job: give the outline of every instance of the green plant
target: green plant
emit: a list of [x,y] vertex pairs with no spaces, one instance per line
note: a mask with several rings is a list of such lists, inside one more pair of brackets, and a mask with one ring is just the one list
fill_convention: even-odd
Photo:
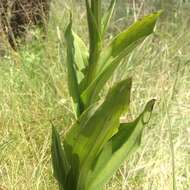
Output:
[[155,13],[144,17],[132,25],[126,30],[117,35],[106,48],[103,48],[103,40],[113,12],[116,0],[111,0],[110,5],[108,9],[102,17],[101,0],[86,0],[86,4],[89,34],[89,50],[79,36],[72,31],[72,17],[70,17],[70,22],[66,30],[65,35],[67,46],[67,57],[68,83],[69,91],[73,101],[76,115],[76,121],[66,136],[62,144],[59,135],[54,127],[52,134],[52,156],[54,175],[58,182],[61,190],[101,190],[105,184],[119,167],[140,144],[142,132],[144,127],[148,122],[150,118],[155,101],[154,99],[149,101],[145,107],[144,111],[133,122],[127,123],[120,123],[120,118],[122,114],[126,113],[129,107],[130,99],[130,94],[132,82],[131,78],[125,79],[119,82],[112,87],[103,101],[99,101],[99,95],[101,90],[117,68],[121,60],[146,38],[146,37],[152,33],[156,22],[161,12]]

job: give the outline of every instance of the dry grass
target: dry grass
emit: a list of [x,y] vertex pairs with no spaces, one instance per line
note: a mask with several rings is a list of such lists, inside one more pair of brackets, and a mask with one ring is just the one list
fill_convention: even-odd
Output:
[[[172,20],[162,20],[158,26],[155,34],[150,38],[144,42],[142,46],[138,48],[125,60],[129,65],[119,68],[113,80],[119,80],[123,73],[127,76],[133,76],[133,92],[130,115],[133,119],[143,108],[144,103],[151,97],[157,97],[157,102],[151,122],[144,132],[141,149],[128,161],[121,168],[106,187],[106,190],[172,190],[173,184],[172,169],[175,169],[176,190],[190,190],[190,184],[190,89],[190,57],[189,53],[190,49],[189,40],[190,36],[186,10],[190,9],[188,2],[184,7],[179,8]],[[31,44],[24,46],[17,54],[9,50],[4,58],[1,58],[0,65],[0,153],[0,189],[5,190],[57,190],[56,183],[52,175],[50,156],[51,126],[50,121],[53,121],[55,125],[59,127],[62,132],[72,123],[73,116],[67,91],[67,86],[65,69],[64,64],[64,50],[61,57],[61,50],[58,40],[58,30],[62,31],[65,27],[67,15],[66,8],[57,9],[57,7],[63,7],[64,3],[58,2],[53,4],[49,33],[46,41],[44,42],[39,35],[38,31],[34,33],[35,39]],[[73,3],[73,7],[75,15],[75,30],[85,37],[85,18],[83,13],[84,9],[80,6]],[[116,14],[108,37],[115,33],[122,27],[121,23],[128,23],[127,19],[132,20],[135,15],[124,11],[123,15]],[[172,162],[172,146],[173,144],[173,149],[175,164],[175,168]],[[122,16],[127,13],[127,18]],[[72,5],[68,3],[67,6]]]

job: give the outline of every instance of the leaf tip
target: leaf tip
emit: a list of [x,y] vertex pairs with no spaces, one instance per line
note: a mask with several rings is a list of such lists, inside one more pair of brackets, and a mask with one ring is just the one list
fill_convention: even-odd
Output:
[[165,11],[161,9],[162,10],[160,10],[157,12],[158,16],[159,16]]
[[147,104],[146,109],[151,112],[152,111],[156,101],[155,97],[154,99],[150,100]]
[[146,106],[144,110],[145,110],[143,115],[142,120],[143,124],[147,124],[149,121],[151,117],[152,111],[154,107],[156,100],[157,99],[153,99],[149,101]]

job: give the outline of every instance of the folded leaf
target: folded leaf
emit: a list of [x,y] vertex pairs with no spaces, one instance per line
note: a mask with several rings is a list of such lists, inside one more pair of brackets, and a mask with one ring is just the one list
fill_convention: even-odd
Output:
[[76,123],[67,135],[64,144],[65,149],[68,156],[69,161],[72,166],[74,165],[73,172],[77,175],[80,170],[80,175],[78,181],[78,186],[83,187],[84,182],[84,178],[88,169],[101,150],[104,145],[116,132],[119,126],[119,122],[120,116],[123,112],[127,110],[129,105],[130,100],[131,78],[126,80],[122,81],[113,87],[109,92],[104,102],[100,105],[91,106],[84,112]]
[[80,53],[78,52],[79,48],[78,49],[74,40],[74,36],[71,27],[72,29],[72,19],[70,19],[70,22],[66,30],[65,35],[67,46],[67,62],[68,78],[68,82],[69,92],[73,100],[74,104],[75,112],[78,117],[82,112],[83,110],[83,105],[81,100],[80,97],[79,83],[79,79],[82,80],[82,73],[77,73],[77,68],[81,69],[82,67],[83,69],[82,57]]
[[[73,155],[78,155],[80,162],[79,168],[80,172],[78,183],[78,187],[84,188],[85,177],[95,159],[100,152],[102,148],[109,139],[117,132],[119,125],[119,120],[122,113],[127,110],[129,105],[130,99],[131,79],[127,79],[120,82],[111,89],[108,94],[103,103],[89,119],[85,124],[86,125],[81,126],[75,137],[75,143],[71,145],[73,148]],[[67,140],[66,143],[69,144]]]
[[57,180],[59,184],[61,189],[64,189],[66,185],[67,177],[68,174],[70,169],[70,166],[67,159],[64,149],[62,147],[59,135],[54,127],[52,129],[52,142],[51,151],[53,167],[54,176]]
[[97,161],[86,179],[86,190],[97,190],[101,189],[114,173],[119,168],[123,161],[125,161],[131,154],[140,144],[140,141],[144,127],[148,122],[150,119],[155,100],[150,100],[147,104],[144,110],[140,115],[134,122],[130,123],[123,123],[120,125],[118,133],[109,140],[109,141],[104,147],[97,159]]

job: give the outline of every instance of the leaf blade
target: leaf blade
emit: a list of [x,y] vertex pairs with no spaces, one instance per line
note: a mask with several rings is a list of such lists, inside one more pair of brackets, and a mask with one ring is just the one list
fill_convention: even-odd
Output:
[[62,147],[59,135],[56,130],[55,127],[52,127],[52,141],[51,150],[52,160],[53,170],[54,176],[57,180],[62,189],[64,189],[66,185],[67,177],[68,174],[70,169],[70,166],[67,160],[66,154],[63,148]]
[[[65,32],[65,37],[67,45],[67,61],[68,79],[68,86],[70,95],[72,98],[74,105],[74,109],[77,117],[81,114],[83,109],[83,105],[80,97],[79,82],[77,76],[76,65],[79,65],[77,64],[76,51],[74,41],[74,37],[72,31],[72,18],[70,18],[70,23],[69,23]],[[80,55],[79,53],[78,55]]]
[[[88,176],[87,182],[88,190],[92,190],[101,189],[102,187],[119,167],[124,160],[130,156],[130,155],[139,145],[143,129],[150,119],[155,100],[150,100],[147,104],[144,110],[140,115],[134,122],[125,124],[121,124],[118,132],[105,146],[99,157],[95,167],[92,169],[92,173]],[[146,118],[147,116],[146,121],[145,120],[145,116]]]
[[78,182],[78,187],[83,187],[80,189],[84,189],[86,175],[93,162],[98,154],[101,150],[104,145],[115,133],[118,129],[119,125],[119,119],[122,113],[128,109],[130,100],[131,78],[120,82],[111,89],[106,98],[105,101],[97,110],[86,125],[81,128],[80,134],[74,146],[74,153],[79,155],[80,165],[80,174]]
[[102,53],[100,56],[99,63],[99,68],[98,73],[100,71],[102,67],[106,67],[105,66],[104,64],[111,58],[111,59],[115,58],[121,54],[124,50],[126,48],[130,45],[138,40],[138,39],[146,37],[153,33],[154,28],[157,20],[161,13],[161,10],[160,12],[156,12],[152,14],[145,16],[134,23],[127,29],[117,35],[108,46]]

